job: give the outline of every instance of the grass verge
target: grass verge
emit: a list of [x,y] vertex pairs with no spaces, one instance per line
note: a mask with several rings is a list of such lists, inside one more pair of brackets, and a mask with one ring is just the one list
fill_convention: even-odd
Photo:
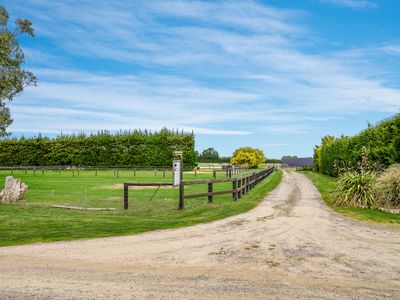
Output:
[[326,201],[327,205],[337,212],[341,213],[345,215],[359,220],[376,222],[383,223],[395,223],[400,224],[400,214],[393,214],[374,209],[368,209],[336,206],[332,204],[332,192],[335,186],[336,178],[313,171],[302,171],[314,184],[320,192],[322,197]]
[[[280,183],[282,176],[281,171],[275,171],[250,192],[237,202],[233,201],[230,195],[217,196],[212,204],[207,203],[207,199],[203,198],[187,203],[187,207],[182,211],[177,210],[178,201],[176,195],[176,189],[165,190],[165,197],[150,200],[146,193],[151,196],[154,190],[132,191],[133,195],[144,195],[133,199],[129,211],[123,211],[119,205],[113,205],[117,208],[115,212],[99,211],[79,211],[51,208],[50,203],[67,203],[79,195],[73,192],[80,189],[84,183],[89,195],[85,196],[84,202],[89,201],[91,206],[95,206],[97,199],[103,197],[102,206],[112,206],[115,199],[122,204],[122,188],[110,189],[108,185],[124,182],[129,182],[127,178],[116,178],[112,176],[94,177],[85,173],[80,174],[80,178],[65,177],[55,174],[30,176],[19,173],[17,177],[26,182],[31,190],[24,204],[0,204],[0,246],[76,239],[125,235],[160,229],[174,228],[212,221],[248,211],[258,205],[266,195]],[[52,198],[54,189],[62,196]],[[148,180],[153,174],[146,174]],[[140,177],[135,179],[140,182]]]

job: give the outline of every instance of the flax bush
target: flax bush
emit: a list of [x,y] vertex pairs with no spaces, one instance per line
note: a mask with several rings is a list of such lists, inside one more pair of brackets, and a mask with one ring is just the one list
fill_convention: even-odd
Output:
[[380,207],[389,208],[400,208],[400,164],[396,164],[391,166],[377,177],[373,185],[375,196],[377,201],[376,205]]
[[368,171],[363,171],[359,172],[355,171],[349,171],[339,175],[337,182],[334,193],[334,204],[340,206],[360,207],[365,208],[375,207],[375,197],[373,189],[373,184],[375,177],[375,173]]

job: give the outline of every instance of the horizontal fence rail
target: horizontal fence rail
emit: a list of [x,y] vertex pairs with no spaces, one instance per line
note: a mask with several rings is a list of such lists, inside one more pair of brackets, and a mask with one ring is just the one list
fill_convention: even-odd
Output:
[[[209,203],[213,203],[213,196],[227,194],[232,194],[232,198],[236,201],[256,186],[260,182],[268,176],[274,171],[275,167],[270,167],[270,168],[257,172],[237,177],[220,179],[202,180],[190,180],[186,181],[182,180],[179,187],[179,207],[180,209],[184,208],[184,200],[196,198],[207,197]],[[143,182],[139,183],[124,183],[124,210],[128,209],[129,186],[173,186],[173,183],[161,182]],[[194,194],[185,194],[184,186],[195,185],[203,185],[207,185],[207,192]],[[232,182],[232,189],[219,191],[214,191],[214,184],[223,183]]]
[[150,183],[124,183],[124,210],[127,210],[129,205],[128,201],[129,197],[129,186],[159,186],[157,187],[166,186],[173,186],[173,184],[172,183],[162,182],[152,182]]
[[[208,187],[208,191],[203,193],[183,195],[183,199],[188,199],[204,197],[208,197],[208,202],[212,202],[215,195],[232,194],[232,196],[235,201],[239,199],[250,190],[254,188],[258,183],[264,179],[274,171],[274,166],[256,173],[255,172],[250,174],[234,178],[219,179],[209,180],[200,180],[182,181],[183,185],[190,185],[207,184]],[[228,190],[217,191],[213,191],[214,186],[212,185],[219,183],[223,183],[225,182],[232,182],[232,189]]]
[[[172,167],[154,166],[146,166],[124,167],[113,167],[91,166],[79,166],[63,165],[61,166],[0,166],[0,171],[10,171],[12,176],[14,171],[24,171],[26,175],[28,171],[32,171],[33,175],[36,175],[36,172],[41,172],[43,175],[45,171],[52,171],[56,172],[67,171],[71,172],[72,177],[79,176],[81,171],[93,171],[97,177],[97,172],[102,171],[114,171],[114,176],[119,177],[119,171],[132,171],[135,177],[137,171],[150,171],[155,173],[158,172],[163,172],[163,178],[165,178],[167,172],[171,172],[173,171]],[[209,169],[201,169],[184,166],[183,171],[186,172],[194,172],[195,176],[200,172],[212,172],[213,178],[217,178],[217,174],[223,174],[227,177],[231,178],[232,176],[239,175],[249,172],[249,168],[222,168],[224,167]]]

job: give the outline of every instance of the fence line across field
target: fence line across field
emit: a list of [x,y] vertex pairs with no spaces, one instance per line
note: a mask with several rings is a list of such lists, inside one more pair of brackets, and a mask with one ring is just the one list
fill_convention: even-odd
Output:
[[[159,166],[147,166],[125,167],[107,167],[79,166],[75,166],[65,165],[63,166],[1,166],[0,170],[10,171],[12,176],[14,171],[25,171],[25,175],[28,171],[32,171],[34,176],[36,172],[41,171],[43,175],[45,171],[56,171],[60,174],[61,171],[70,171],[73,177],[75,177],[75,171],[77,176],[79,176],[81,171],[91,171],[95,172],[96,177],[99,171],[114,171],[114,176],[119,177],[119,171],[132,171],[135,177],[137,171],[150,171],[154,172],[155,177],[157,172],[163,172],[163,178],[167,177],[166,176],[166,172],[173,172],[173,169],[171,167]],[[244,173],[249,172],[249,168],[227,168],[225,167],[209,169],[200,169],[188,167],[184,167],[183,170],[185,172],[194,172],[196,177],[198,172],[203,172],[212,173],[214,178],[216,178],[218,173],[224,173],[228,177],[232,177],[232,175],[241,175]]]
[[[271,174],[275,170],[275,166],[270,168],[257,172],[237,177],[231,177],[223,179],[201,180],[182,180],[179,187],[179,208],[184,209],[184,200],[189,199],[207,197],[209,203],[213,203],[213,196],[227,194],[232,194],[233,201],[236,201],[256,186],[260,182]],[[143,182],[139,183],[124,183],[124,209],[127,210],[129,206],[129,187],[132,186],[173,186],[173,183],[161,182]],[[194,194],[185,194],[185,186],[194,185],[201,185],[203,184],[208,186],[207,192]],[[223,183],[227,182],[232,182],[232,189],[219,191],[214,191],[214,184]]]

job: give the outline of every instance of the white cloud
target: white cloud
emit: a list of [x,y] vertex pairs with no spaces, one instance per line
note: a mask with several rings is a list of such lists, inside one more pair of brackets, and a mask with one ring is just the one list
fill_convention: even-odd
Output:
[[348,7],[353,8],[368,8],[375,7],[377,6],[376,2],[368,0],[320,0],[323,2],[332,4],[340,6]]
[[[365,54],[361,51],[356,55],[341,56],[336,53],[311,54],[301,47],[305,41],[312,43],[312,31],[304,23],[304,13],[298,11],[279,9],[253,1],[130,1],[113,2],[93,1],[72,6],[40,1],[28,1],[14,6],[33,20],[38,36],[52,44],[52,52],[77,62],[63,61],[42,67],[46,59],[53,61],[54,54],[42,55],[46,49],[28,49],[27,56],[34,56],[41,62],[35,70],[40,80],[38,87],[30,89],[11,106],[15,117],[14,129],[51,130],[51,126],[80,131],[107,128],[121,129],[138,127],[159,128],[163,126],[185,128],[206,134],[247,134],[257,131],[280,133],[306,133],[313,127],[301,123],[311,121],[318,122],[346,114],[356,114],[370,111],[397,112],[400,106],[400,90],[389,86],[382,79],[372,76],[377,66],[362,64]],[[331,0],[329,2],[356,8],[371,6],[373,1]],[[399,49],[387,46],[385,51],[394,54]],[[96,68],[86,71],[84,60]]]
[[382,47],[382,50],[386,53],[390,55],[400,55],[400,44],[396,44],[394,45],[390,45]]

